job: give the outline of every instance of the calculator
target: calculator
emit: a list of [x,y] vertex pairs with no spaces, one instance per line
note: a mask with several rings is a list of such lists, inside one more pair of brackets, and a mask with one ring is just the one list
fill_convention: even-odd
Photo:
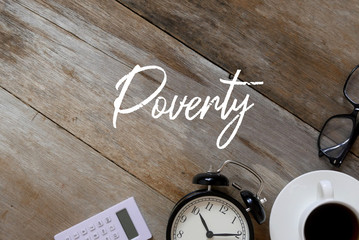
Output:
[[152,236],[145,222],[133,197],[127,199],[83,221],[53,236],[55,240],[149,240]]

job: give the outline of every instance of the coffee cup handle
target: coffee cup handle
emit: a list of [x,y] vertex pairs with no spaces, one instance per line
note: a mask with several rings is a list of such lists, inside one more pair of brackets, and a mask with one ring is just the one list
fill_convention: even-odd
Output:
[[331,182],[328,180],[321,180],[318,185],[318,200],[334,199],[334,191]]

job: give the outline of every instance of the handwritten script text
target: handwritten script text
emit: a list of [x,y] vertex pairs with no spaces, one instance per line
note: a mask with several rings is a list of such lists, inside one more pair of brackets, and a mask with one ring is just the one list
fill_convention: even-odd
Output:
[[[141,67],[137,64],[131,72],[126,75],[119,80],[116,85],[116,89],[120,91],[119,95],[114,102],[113,125],[115,129],[117,120],[119,114],[128,114],[138,110],[153,100],[154,100],[154,105],[152,109],[152,117],[156,119],[164,115],[168,115],[169,119],[172,120],[176,119],[183,110],[187,120],[192,120],[196,118],[203,119],[211,108],[219,112],[222,120],[226,120],[233,111],[236,115],[228,122],[219,135],[217,139],[216,144],[219,149],[223,149],[227,147],[238,131],[246,112],[253,107],[254,103],[250,104],[248,102],[250,97],[248,93],[240,103],[235,97],[230,103],[231,96],[235,86],[246,85],[262,85],[264,82],[244,82],[237,79],[241,71],[238,69],[232,80],[226,80],[220,79],[220,82],[228,86],[227,92],[223,100],[218,96],[212,98],[208,96],[203,100],[199,96],[188,100],[188,96],[184,96],[182,100],[178,100],[178,95],[174,96],[170,105],[165,98],[161,96],[158,96],[165,85],[167,80],[167,75],[164,69],[156,65]],[[163,72],[163,78],[161,83],[157,89],[148,97],[138,104],[127,108],[121,108],[121,105],[128,89],[132,81],[136,74],[148,70],[157,70]],[[222,144],[222,139],[228,130],[230,135]]]

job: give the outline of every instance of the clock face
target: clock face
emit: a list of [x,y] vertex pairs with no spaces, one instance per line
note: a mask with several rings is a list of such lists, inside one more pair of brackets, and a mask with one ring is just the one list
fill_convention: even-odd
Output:
[[226,195],[217,192],[207,191],[187,198],[176,207],[170,220],[167,235],[167,239],[176,240],[205,240],[209,239],[218,240],[222,239],[225,240],[248,240],[253,239],[253,228],[248,216],[248,214],[244,215],[245,210],[237,201]]

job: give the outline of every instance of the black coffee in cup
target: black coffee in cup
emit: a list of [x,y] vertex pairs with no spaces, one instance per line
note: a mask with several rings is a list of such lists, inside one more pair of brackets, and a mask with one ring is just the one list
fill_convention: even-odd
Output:
[[305,222],[304,229],[304,235],[306,240],[359,240],[359,225],[358,220],[355,214],[350,209],[343,205],[336,203],[328,203],[319,206],[312,211],[307,218]]

